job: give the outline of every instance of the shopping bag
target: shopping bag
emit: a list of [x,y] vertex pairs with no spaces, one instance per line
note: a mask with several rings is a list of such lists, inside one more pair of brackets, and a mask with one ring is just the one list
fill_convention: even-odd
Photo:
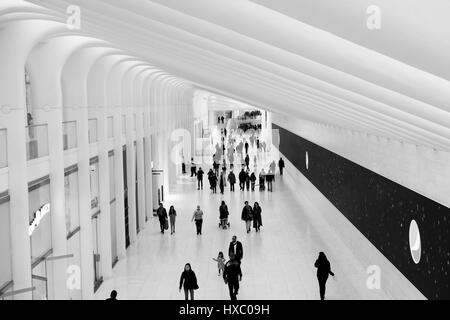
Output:
[[168,230],[169,226],[167,218],[165,221],[164,228],[166,230]]

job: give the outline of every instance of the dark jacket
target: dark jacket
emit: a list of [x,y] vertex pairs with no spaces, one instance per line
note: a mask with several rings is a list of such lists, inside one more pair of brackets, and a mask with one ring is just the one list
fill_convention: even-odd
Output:
[[241,218],[241,220],[246,221],[251,221],[253,218],[253,210],[251,206],[249,205],[245,205],[242,211]]
[[198,171],[197,172],[197,178],[198,180],[202,180],[203,178],[204,171],[201,169]]
[[257,180],[256,176],[254,172],[252,172],[252,174],[250,176],[250,180],[251,182],[255,182]]
[[246,178],[246,175],[245,171],[242,170],[239,174],[239,180],[240,182],[244,182]]
[[223,274],[224,281],[227,283],[230,282],[230,283],[234,283],[238,282],[241,277],[242,279],[242,273],[239,262],[235,260],[236,261],[229,261],[225,264],[225,268]]
[[254,228],[256,228],[262,226],[262,216],[261,214],[262,210],[260,206],[256,207],[254,205],[253,210],[253,224]]
[[236,254],[234,251],[233,244],[234,243],[230,242],[228,253],[229,251],[229,255],[231,255],[231,253],[235,254],[235,258],[238,262],[239,261],[243,258],[243,247],[241,242],[239,241],[237,241],[236,246]]
[[280,159],[278,163],[278,164],[280,168],[284,168],[285,166],[284,161]]
[[320,279],[327,279],[329,274],[333,276],[334,276],[334,274],[331,270],[330,264],[328,260],[325,258],[321,258],[319,257],[316,261],[314,265],[317,269],[317,277]]
[[227,218],[229,214],[227,205],[222,205],[219,207],[220,219],[225,219]]
[[181,275],[180,280],[179,289],[183,288],[182,287],[182,285],[184,289],[196,289],[198,288],[196,275],[195,275],[194,271],[190,270],[188,271],[184,270]]
[[234,173],[232,172],[230,172],[228,176],[228,180],[230,183],[231,184],[235,184],[236,182],[236,178]]
[[166,218],[167,220],[168,215],[167,217],[167,212],[165,208],[163,207],[159,207],[157,210],[157,214],[160,221],[165,221]]

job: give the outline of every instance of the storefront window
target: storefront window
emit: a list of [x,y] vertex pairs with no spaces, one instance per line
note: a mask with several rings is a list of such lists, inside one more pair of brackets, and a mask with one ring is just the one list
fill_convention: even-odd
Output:
[[5,129],[0,129],[0,168],[3,168],[7,166],[8,165],[7,150],[7,130]]
[[29,186],[29,208],[30,226],[29,231],[31,246],[32,276],[33,286],[36,288],[33,292],[33,299],[39,300],[48,299],[49,295],[48,288],[51,288],[52,278],[51,264],[47,264],[45,260],[52,254],[52,231],[51,218],[50,195],[50,187],[48,178]]
[[0,194],[0,258],[0,292],[0,296],[5,293],[12,279],[11,258],[10,221],[10,217],[9,198],[6,192],[2,194],[4,195]]
[[[73,257],[68,259],[67,264],[67,269],[69,274],[77,273],[81,266],[80,235],[79,210],[78,187],[78,169],[75,165],[74,167],[66,169],[65,176],[65,195],[66,217],[67,245],[67,253],[73,255]],[[79,300],[82,298],[81,293],[81,287],[75,283],[67,286],[69,299],[74,300]]]
[[67,172],[65,176],[65,202],[66,230],[67,234],[69,234],[79,227],[79,213],[78,200],[79,202],[78,195],[78,171],[72,172]]

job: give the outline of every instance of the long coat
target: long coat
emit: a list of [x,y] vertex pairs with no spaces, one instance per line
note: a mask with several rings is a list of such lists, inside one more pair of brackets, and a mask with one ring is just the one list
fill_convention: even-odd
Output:
[[260,206],[253,208],[253,224],[254,228],[258,228],[258,227],[262,226],[262,216],[261,214],[262,210]]
[[245,205],[242,211],[241,218],[244,221],[249,221],[253,220],[253,210],[251,206],[249,205]]

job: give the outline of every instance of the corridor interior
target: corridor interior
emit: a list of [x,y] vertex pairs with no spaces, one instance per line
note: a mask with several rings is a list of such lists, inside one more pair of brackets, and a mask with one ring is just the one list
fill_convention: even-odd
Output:
[[[164,201],[164,207],[168,210],[173,204],[177,212],[176,233],[171,236],[169,230],[161,235],[157,216],[149,219],[147,227],[138,234],[138,240],[127,249],[127,259],[119,261],[113,270],[113,277],[105,280],[95,295],[96,299],[106,299],[111,290],[117,290],[119,300],[134,299],[168,300],[184,298],[184,292],[178,290],[180,276],[185,264],[190,263],[198,278],[199,290],[195,290],[195,299],[206,300],[229,300],[228,288],[222,278],[218,276],[217,263],[213,260],[221,250],[227,258],[229,242],[234,234],[242,242],[244,250],[242,265],[243,276],[238,300],[297,299],[319,299],[319,291],[314,264],[320,251],[326,252],[335,276],[328,279],[326,299],[390,299],[397,298],[384,291],[382,287],[378,290],[367,289],[367,265],[358,260],[360,252],[355,251],[342,241],[333,224],[339,220],[339,231],[360,238],[367,252],[374,252],[374,257],[381,254],[359,232],[354,226],[333,211],[326,212],[319,210],[298,185],[295,175],[287,170],[282,178],[277,171],[273,192],[262,191],[240,191],[237,184],[235,192],[230,192],[228,183],[224,195],[211,193],[206,176],[209,166],[205,168],[204,190],[197,190],[197,180],[188,173],[179,176],[176,184],[171,187],[171,192]],[[240,219],[245,200],[252,205],[256,200],[262,206],[262,226],[260,233],[246,233],[245,223]],[[231,227],[225,230],[219,228],[219,206],[222,200],[229,206]],[[195,224],[190,220],[198,203],[205,214],[202,235],[196,235]],[[277,149],[271,148],[272,152],[259,158],[265,168],[272,159],[278,160]],[[405,297],[421,298],[419,294],[403,285]],[[218,128],[212,128],[215,142],[220,136]],[[251,147],[249,153],[252,160],[256,151]]]

